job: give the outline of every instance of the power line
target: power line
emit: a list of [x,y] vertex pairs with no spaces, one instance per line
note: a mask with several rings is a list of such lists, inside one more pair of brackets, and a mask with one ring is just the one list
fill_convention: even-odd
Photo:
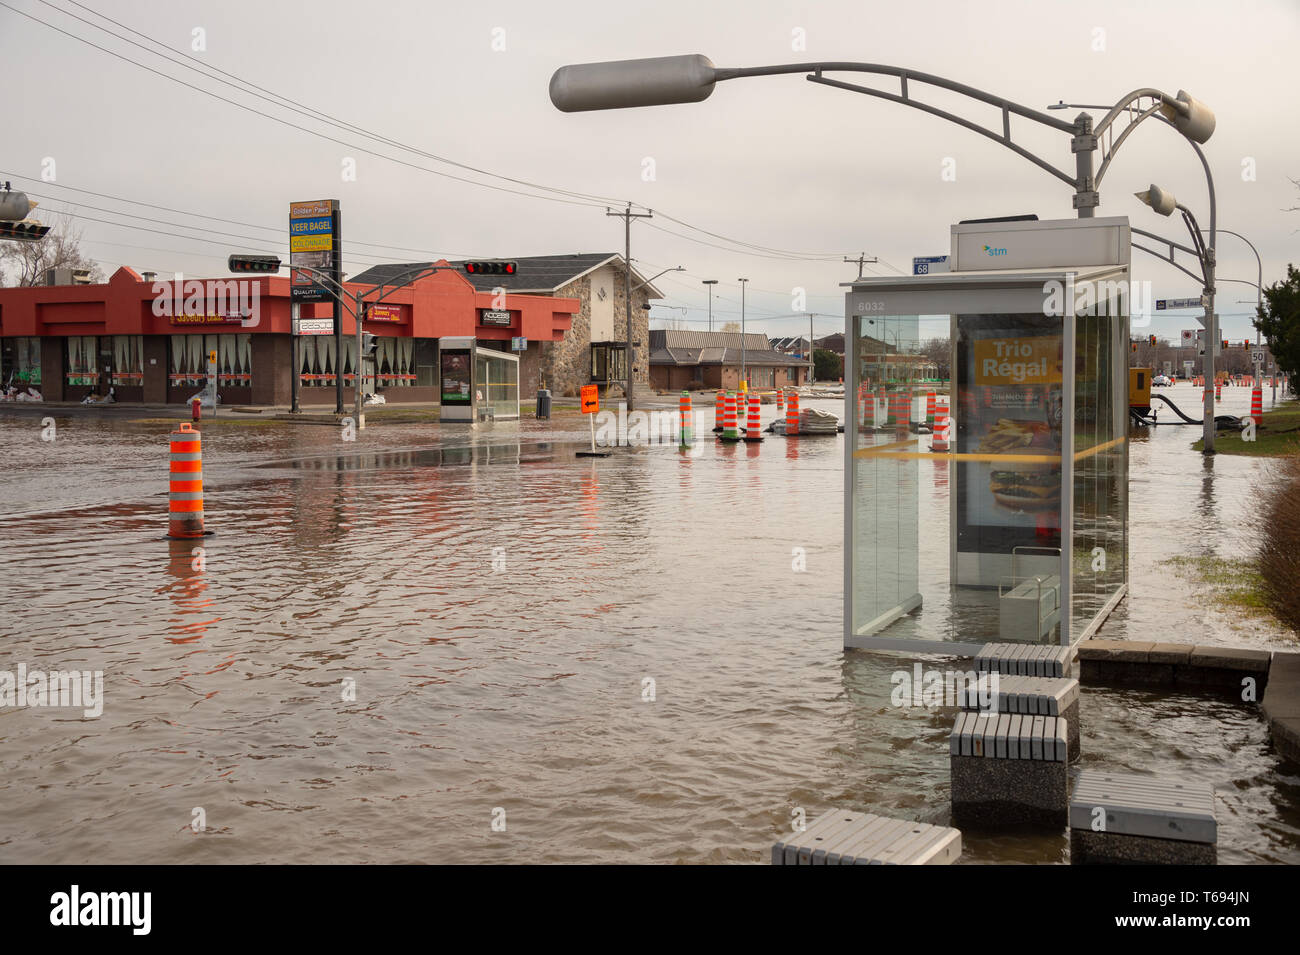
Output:
[[[427,172],[456,181],[525,197],[582,206],[599,207],[606,203],[624,201],[544,185],[495,173],[435,154],[343,121],[185,54],[180,55],[210,70],[231,78],[241,86],[158,52],[44,0],[37,1],[92,28],[143,50],[151,55],[274,105],[348,132],[353,132],[408,152],[481,175],[556,195],[537,195],[456,176],[390,156],[294,123],[244,104],[151,67],[61,28],[0,0],[0,6],[77,41],[162,78],[275,122],[363,153],[420,171]],[[777,258],[824,259],[830,254],[794,252],[747,242],[704,229],[657,210],[657,214],[688,229],[739,246],[751,253]],[[165,44],[74,0],[67,0],[87,12],[171,52]],[[652,211],[636,202],[629,204]]]

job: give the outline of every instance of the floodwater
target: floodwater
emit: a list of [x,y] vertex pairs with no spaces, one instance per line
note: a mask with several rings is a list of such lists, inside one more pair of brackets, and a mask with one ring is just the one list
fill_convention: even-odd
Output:
[[[208,530],[200,561],[192,543],[165,541],[168,422],[135,420],[119,408],[112,416],[54,415],[57,438],[41,441],[40,414],[0,413],[0,668],[103,670],[106,702],[97,720],[61,709],[0,708],[0,861],[32,863],[365,862],[761,862],[799,808],[812,820],[832,808],[871,810],[947,822],[949,711],[890,707],[891,674],[913,659],[841,649],[842,436],[723,446],[708,438],[695,458],[666,446],[617,451],[607,459],[575,458],[588,432],[577,418],[499,424],[473,433],[433,424],[374,425],[347,443],[333,427],[259,423],[206,429],[204,455]],[[1220,862],[1300,862],[1300,779],[1279,767],[1256,709],[1205,697],[1085,688],[1081,706],[1086,764],[1210,780],[1218,792]],[[1176,555],[1248,555],[1247,517],[1269,462],[1225,455],[1207,462],[1188,448],[1199,429],[1167,426],[1132,443],[1132,592],[1100,636],[1295,648],[1285,634],[1194,603],[1193,587],[1163,562]],[[965,862],[1066,862],[1065,832],[965,837]],[[936,503],[948,492],[922,462],[922,490]],[[1197,405],[1191,387],[1168,392],[1187,410]],[[1224,393],[1229,413],[1249,396]],[[792,571],[800,547],[807,572]]]

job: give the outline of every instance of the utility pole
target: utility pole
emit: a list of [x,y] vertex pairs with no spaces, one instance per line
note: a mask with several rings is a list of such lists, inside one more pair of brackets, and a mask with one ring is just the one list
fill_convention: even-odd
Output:
[[708,313],[709,317],[708,326],[710,332],[713,332],[712,307],[713,286],[718,284],[718,280],[702,280],[702,284],[708,286],[709,297],[708,300]]
[[626,401],[628,413],[634,410],[633,400],[634,380],[634,363],[633,326],[631,292],[630,225],[633,218],[652,218],[652,213],[637,214],[631,212],[631,203],[629,202],[624,212],[605,211],[607,216],[621,217],[625,219],[625,277],[626,335],[625,351],[627,372]]
[[746,285],[749,280],[746,278],[739,278],[737,281],[741,282],[742,296],[742,344],[741,381],[746,381],[746,361],[747,357],[745,333],[745,295]]
[[847,263],[856,263],[858,266],[858,279],[863,278],[863,270],[864,264],[871,263],[873,264],[878,262],[878,258],[874,257],[866,258],[865,253],[861,253],[857,259],[845,257],[843,261]]
[[[814,352],[813,323],[814,313],[809,313],[809,326],[810,332],[809,336],[808,357],[809,361],[808,372],[808,384],[811,385],[814,380]],[[861,277],[861,268],[859,271],[859,277]]]

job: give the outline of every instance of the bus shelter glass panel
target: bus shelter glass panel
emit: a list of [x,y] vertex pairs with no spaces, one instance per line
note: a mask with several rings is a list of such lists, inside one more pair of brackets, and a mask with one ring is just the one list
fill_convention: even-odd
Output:
[[1127,324],[1124,316],[1090,315],[1075,318],[1075,384],[1073,511],[1073,570],[1070,595],[1076,638],[1100,621],[1127,584],[1127,515],[1128,460],[1126,442],[1128,422],[1127,375]]
[[495,419],[519,418],[519,408],[518,361],[514,357],[491,349],[477,348],[475,352],[475,393],[476,403],[479,408],[490,408]]
[[[919,578],[919,461],[911,452],[917,443],[911,435],[911,380],[919,357],[918,316],[856,316],[852,321],[857,385],[855,427],[846,428],[846,440],[850,442],[849,501],[850,586],[852,590],[850,630],[854,634],[871,634],[888,628],[921,606]],[[894,629],[909,633],[912,629],[904,623]]]
[[[949,316],[851,315],[853,367],[847,477],[850,610],[847,645],[903,648],[931,643],[980,644],[991,641],[1055,644],[1068,629],[1062,523],[1069,462],[1064,452],[1070,401],[1063,320],[1036,312],[997,312]],[[952,381],[930,384],[936,333],[947,332]],[[931,391],[955,423],[944,435],[933,435],[925,417]]]
[[1062,519],[1066,463],[1064,459],[1064,344],[1062,319],[1037,313],[964,314],[956,316],[954,394],[956,413],[952,512],[954,605],[967,638],[1010,642],[1059,643],[1063,624]]

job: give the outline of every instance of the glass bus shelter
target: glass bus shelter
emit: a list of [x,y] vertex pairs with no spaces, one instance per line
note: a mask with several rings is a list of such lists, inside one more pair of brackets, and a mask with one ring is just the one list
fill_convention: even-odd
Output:
[[440,419],[445,422],[474,423],[485,420],[516,420],[520,418],[519,359],[513,354],[481,346],[472,337],[444,337],[439,340],[439,371]]
[[[850,283],[846,303],[845,647],[974,654],[987,641],[1066,645],[1090,636],[1128,591],[1128,450],[1129,232],[1126,218],[1098,219],[961,224],[953,227],[951,271],[900,277],[866,277]],[[919,371],[945,346],[950,357],[948,385],[916,387]],[[946,433],[926,427],[926,393],[933,390],[940,408],[946,402],[953,425]]]

